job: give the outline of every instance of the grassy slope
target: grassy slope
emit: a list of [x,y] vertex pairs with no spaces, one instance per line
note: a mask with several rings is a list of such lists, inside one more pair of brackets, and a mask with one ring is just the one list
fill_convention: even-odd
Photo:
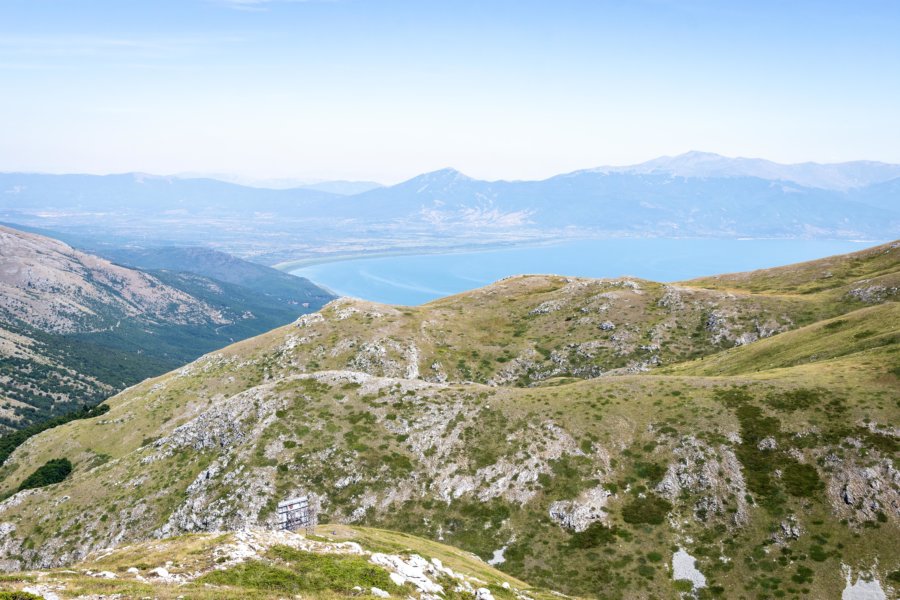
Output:
[[[658,363],[667,364],[714,353],[733,344],[741,334],[755,335],[759,326],[773,330],[787,329],[800,320],[810,320],[812,302],[806,298],[757,297],[670,286],[639,280],[593,280],[547,276],[510,278],[489,287],[416,307],[395,308],[357,301],[339,313],[340,326],[314,326],[310,330],[322,340],[322,345],[302,345],[294,351],[297,368],[307,371],[350,368],[387,376],[404,377],[411,350],[415,349],[420,377],[430,381],[469,382],[525,386],[559,376],[590,377],[624,371],[635,372]],[[718,315],[719,325],[707,324],[713,314]]]
[[[178,598],[212,599],[231,598],[276,599],[285,597],[285,586],[297,585],[305,598],[321,599],[346,597],[344,585],[359,585],[366,591],[353,594],[357,597],[374,597],[367,593],[371,583],[350,568],[358,564],[346,565],[332,560],[336,555],[325,552],[302,553],[300,562],[291,561],[292,555],[263,552],[250,569],[240,570],[225,566],[224,571],[234,580],[227,584],[211,584],[200,574],[215,573],[222,561],[223,551],[239,542],[233,534],[191,534],[163,540],[136,544],[98,553],[67,569],[44,571],[39,578],[32,572],[6,576],[0,582],[0,591],[11,591],[39,585],[47,586],[63,598],[75,598],[93,594],[120,595],[127,597],[152,597],[162,600],[174,600]],[[368,552],[380,552],[402,556],[416,554],[430,560],[437,559],[457,573],[479,580],[503,600],[512,600],[513,594],[502,587],[504,582],[538,600],[553,598],[547,591],[533,587],[486,564],[473,555],[453,547],[406,534],[365,527],[338,525],[321,525],[311,539],[337,542],[354,541]],[[284,567],[303,577],[299,581],[274,578],[261,579],[260,575],[272,575],[258,566]],[[179,584],[164,582],[150,575],[149,570],[164,566],[171,575],[190,577],[191,581]],[[115,573],[116,579],[95,577],[88,574],[100,572]],[[394,591],[409,594],[415,591],[411,587]],[[136,568],[143,582],[127,570]]]
[[736,375],[794,366],[809,363],[819,363],[822,369],[828,368],[823,361],[870,350],[896,348],[900,337],[900,304],[891,302],[885,304],[864,308],[791,331],[745,346],[729,349],[703,359],[680,363],[664,370],[669,373],[697,375]]
[[[881,361],[871,380],[856,376],[845,382],[858,365],[829,369],[829,376],[796,368],[769,375],[765,381],[674,377],[630,377],[580,383],[549,390],[498,391],[485,398],[468,400],[476,406],[488,402],[501,415],[479,430],[475,421],[489,418],[483,411],[471,424],[472,449],[464,459],[478,463],[501,459],[516,449],[496,441],[520,428],[523,420],[552,420],[575,437],[609,449],[617,465],[598,469],[603,457],[567,457],[542,486],[536,497],[522,506],[500,499],[484,505],[467,497],[446,505],[425,498],[404,503],[402,509],[366,515],[369,522],[438,537],[488,557],[515,533],[518,538],[507,552],[509,572],[542,585],[584,594],[630,590],[639,596],[653,591],[664,596],[672,593],[661,565],[648,560],[648,551],[661,553],[691,537],[690,551],[716,552],[700,557],[700,567],[712,583],[728,587],[759,580],[756,554],[768,547],[770,533],[785,514],[797,514],[811,533],[828,540],[825,564],[795,559],[787,566],[766,564],[767,574],[789,580],[799,564],[818,570],[810,589],[825,597],[840,587],[839,562],[871,565],[876,556],[887,570],[900,561],[892,540],[898,532],[893,514],[888,524],[870,523],[875,528],[855,529],[840,526],[827,501],[789,497],[773,511],[754,507],[749,525],[732,532],[725,514],[699,524],[691,515],[696,495],[688,495],[676,509],[678,527],[631,525],[622,520],[622,510],[648,483],[636,470],[637,463],[666,465],[682,435],[691,434],[712,444],[723,443],[728,432],[740,430],[733,411],[715,398],[715,391],[737,384],[750,386],[755,403],[780,420],[784,439],[815,426],[841,426],[823,431],[810,458],[835,451],[856,459],[854,450],[842,447],[841,439],[859,434],[863,421],[890,422],[898,409],[891,395],[898,386]],[[116,407],[104,423],[88,428],[63,426],[53,444],[31,457],[35,464],[58,453],[80,458],[81,473],[56,488],[52,497],[33,497],[12,514],[21,528],[36,525],[55,498],[65,494],[70,500],[53,509],[53,517],[29,536],[36,550],[44,538],[59,535],[72,541],[97,536],[99,548],[106,545],[104,533],[135,535],[162,520],[189,482],[209,463],[207,455],[189,452],[146,467],[139,464],[146,452],[131,452],[86,471],[106,451],[121,454],[134,445],[144,424],[114,425],[130,407]],[[415,458],[384,426],[349,426],[329,434],[301,433],[310,422],[307,412],[330,410],[337,387],[307,394],[308,404],[285,411],[266,439],[278,437],[282,431],[294,431],[307,452],[287,449],[270,462],[291,468],[273,480],[280,496],[300,487],[332,494],[331,510],[352,507],[361,489],[384,489],[404,478],[377,472],[376,465],[394,463],[394,451]],[[594,478],[617,485],[620,491],[607,508],[621,536],[597,548],[569,549],[572,536],[546,518],[549,502],[574,496]],[[767,398],[794,389],[826,389],[821,405],[800,412],[771,410]],[[345,444],[349,435],[389,442],[389,447],[342,448],[330,461],[315,462],[312,457],[326,447]],[[362,471],[373,474],[338,495],[333,490],[346,471],[334,468],[333,459],[351,469],[350,457]],[[350,399],[330,420],[347,423],[347,416],[368,408],[365,401],[349,393]],[[266,458],[252,452],[240,460],[259,470],[268,467]],[[814,542],[808,537],[795,546],[806,557]],[[727,572],[715,558],[720,552],[733,559]],[[396,407],[404,397],[393,393],[382,401]],[[842,406],[840,414],[832,414],[830,404],[836,398]],[[145,476],[153,484],[121,485]],[[652,567],[652,580],[638,572],[640,566]],[[240,487],[221,487],[222,493],[237,494]],[[303,464],[306,474],[289,465]],[[430,401],[443,404],[443,394]],[[161,401],[159,411],[172,406]],[[89,529],[78,524],[95,521]],[[136,506],[147,512],[133,515]]]
[[[677,544],[690,549],[713,589],[733,590],[728,597],[833,596],[843,585],[840,563],[877,571],[881,580],[900,567],[897,508],[872,511],[841,505],[840,485],[852,473],[896,459],[896,440],[871,430],[898,422],[897,305],[893,301],[870,307],[845,294],[856,285],[854,278],[891,277],[884,255],[896,262],[896,250],[871,253],[872,268],[857,265],[834,287],[812,294],[794,293],[815,267],[780,271],[777,287],[771,275],[733,276],[726,286],[764,286],[765,295],[737,295],[736,314],[744,307],[804,308],[802,314],[847,314],[717,354],[710,340],[695,342],[707,356],[646,374],[577,381],[547,378],[543,388],[489,387],[473,384],[438,385],[390,380],[361,385],[336,377],[315,382],[295,377],[305,370],[345,367],[360,356],[376,358],[353,365],[380,375],[402,374],[409,335],[416,339],[422,371],[435,360],[449,363],[489,356],[483,377],[498,372],[498,357],[550,342],[563,347],[568,331],[596,339],[565,318],[597,307],[597,294],[618,293],[603,317],[626,323],[652,313],[666,291],[641,281],[643,295],[605,282],[568,281],[555,278],[519,278],[418,309],[399,310],[362,303],[336,304],[323,311],[328,321],[303,328],[286,327],[235,345],[197,363],[183,376],[173,373],[142,384],[114,398],[109,415],[47,431],[18,451],[0,473],[2,490],[12,490],[35,466],[63,454],[77,464],[73,478],[3,510],[2,521],[14,523],[26,541],[4,558],[31,561],[41,548],[67,560],[116,540],[138,539],[164,524],[185,497],[184,489],[222,453],[240,478],[213,477],[208,496],[234,506],[234,494],[264,496],[251,519],[270,520],[273,500],[300,489],[326,496],[325,517],[350,519],[443,539],[485,557],[507,545],[505,570],[537,584],[573,593],[614,597],[670,597],[675,589],[665,565]],[[770,487],[742,490],[720,476],[712,490],[685,489],[676,499],[668,522],[658,525],[625,522],[626,508],[650,493],[667,465],[678,465],[693,438],[720,458],[725,451],[738,453],[744,479],[770,479]],[[149,463],[154,440],[250,387],[257,399],[248,434],[233,449],[182,450]],[[549,505],[599,484],[615,492],[606,508],[614,534],[589,547],[572,547],[574,536],[548,518]],[[822,486],[808,496],[752,461],[756,451],[744,444],[761,430],[778,441],[778,464],[811,464]],[[791,514],[803,525],[802,538],[786,545],[772,544],[772,535]],[[513,482],[530,455],[540,458],[535,481]],[[695,507],[712,493],[722,506],[699,517]],[[450,474],[474,480],[472,492],[455,493]],[[372,340],[382,341],[388,361],[361,349]],[[546,301],[561,301],[562,309],[526,316]],[[748,519],[738,527],[733,520],[743,500]],[[688,358],[697,346],[660,351]],[[548,425],[564,430],[572,444],[561,444]],[[240,523],[241,514],[224,514],[222,523]],[[498,481],[508,492],[491,495]],[[491,468],[511,464],[512,474]],[[451,378],[468,379],[462,367]],[[717,295],[718,309],[730,298]],[[342,351],[341,340],[356,340]]]
[[859,282],[869,280],[876,282],[891,281],[895,283],[900,275],[897,269],[900,241],[895,241],[853,253],[774,268],[748,272],[719,275],[685,282],[689,285],[711,289],[739,290],[767,294],[773,293],[806,295],[825,292],[846,291],[856,286]]

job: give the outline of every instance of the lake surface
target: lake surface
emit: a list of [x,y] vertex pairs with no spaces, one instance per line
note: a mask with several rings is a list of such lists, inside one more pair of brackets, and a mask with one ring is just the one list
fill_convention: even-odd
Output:
[[617,277],[626,275],[659,281],[676,281],[707,275],[772,267],[860,250],[880,242],[867,242],[814,240],[628,239],[568,241],[551,245],[508,248],[487,251],[408,255],[344,260],[317,264],[293,270],[294,274],[305,277],[337,294],[391,304],[416,305],[441,297],[480,287],[507,276],[519,274],[553,274],[590,277]]

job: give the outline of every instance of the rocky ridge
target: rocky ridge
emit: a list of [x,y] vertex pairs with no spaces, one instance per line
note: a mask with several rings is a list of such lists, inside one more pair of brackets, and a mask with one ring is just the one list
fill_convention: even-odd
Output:
[[105,311],[115,312],[117,319],[140,317],[149,321],[162,320],[179,324],[196,323],[227,324],[228,320],[218,309],[162,282],[148,274],[116,265],[95,256],[78,251],[63,243],[52,239],[0,226],[0,312],[4,320],[16,320],[50,333],[88,332],[116,326],[115,322],[107,322]]

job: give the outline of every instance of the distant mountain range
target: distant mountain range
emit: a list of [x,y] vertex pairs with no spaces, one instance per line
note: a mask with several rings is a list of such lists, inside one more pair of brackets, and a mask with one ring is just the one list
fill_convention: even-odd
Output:
[[485,181],[472,179],[450,168],[420,175],[397,185],[376,188],[350,195],[333,193],[344,184],[322,185],[318,188],[260,189],[212,180],[130,174],[103,176],[76,175],[0,174],[0,220],[54,230],[120,246],[207,246],[263,263],[342,254],[505,243],[573,237],[622,236],[895,239],[900,231],[900,165],[871,162],[783,165],[759,159],[728,158],[713,154],[694,152],[675,157],[665,157],[630,167],[602,167],[555,176],[541,181]]
[[719,178],[752,177],[770,180],[787,181],[808,187],[837,190],[848,190],[886,181],[900,177],[900,165],[871,161],[857,161],[827,164],[810,162],[793,164],[782,164],[758,158],[731,158],[712,153],[692,151],[675,157],[665,156],[635,165],[617,167],[613,166],[601,167],[588,171],[598,173],[665,174],[689,178]]
[[296,178],[271,178],[263,179],[241,176],[233,174],[201,173],[179,173],[175,177],[182,179],[210,179],[250,187],[279,190],[292,189],[305,189],[325,192],[340,195],[353,195],[384,186],[380,183],[368,181],[335,180],[313,181]]

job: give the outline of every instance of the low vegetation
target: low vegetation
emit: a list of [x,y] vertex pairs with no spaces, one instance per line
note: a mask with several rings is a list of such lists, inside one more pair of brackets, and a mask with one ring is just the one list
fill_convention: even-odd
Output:
[[[834,259],[818,274],[828,288],[812,292],[811,266],[800,266],[793,291],[790,270],[721,279],[712,289],[629,280],[596,281],[545,276],[511,278],[490,287],[411,309],[343,299],[294,324],[226,348],[112,398],[108,414],[47,429],[16,449],[0,469],[0,490],[10,495],[40,466],[64,453],[75,469],[66,480],[30,493],[28,502],[3,504],[0,522],[14,525],[4,540],[12,568],[68,563],[111,545],[206,531],[275,526],[275,507],[282,498],[309,493],[318,503],[320,521],[378,527],[353,534],[375,547],[402,554],[407,538],[429,559],[422,541],[449,543],[494,564],[511,578],[576,596],[608,598],[743,597],[750,599],[839,597],[847,574],[877,580],[890,598],[893,574],[900,569],[900,492],[896,483],[900,334],[891,273],[900,269],[895,246],[884,246],[872,259],[872,271],[855,257],[852,271],[840,271]],[[347,569],[364,579],[350,564],[309,564],[312,580],[292,572],[292,555],[274,552],[212,575],[223,594],[343,594],[340,573]],[[673,580],[672,559],[681,549],[691,556],[707,587],[694,589],[690,579]],[[748,291],[758,276],[763,291]],[[342,529],[334,524],[318,535]]]
[[53,459],[48,461],[23,480],[18,489],[19,491],[30,489],[38,488],[59,483],[65,480],[72,471],[73,467],[71,462],[65,458]]
[[367,590],[373,587],[396,593],[402,593],[402,589],[392,582],[387,571],[371,563],[363,557],[320,554],[301,551],[285,546],[275,546],[267,554],[268,561],[257,560],[249,561],[228,569],[213,571],[197,580],[202,583],[254,589],[290,594],[332,592],[350,595],[354,587],[361,587]]
[[30,438],[44,431],[78,419],[89,419],[106,414],[109,410],[109,404],[100,404],[93,406],[86,406],[57,417],[50,418],[28,426],[22,429],[0,436],[0,467],[4,463],[14,450]]

